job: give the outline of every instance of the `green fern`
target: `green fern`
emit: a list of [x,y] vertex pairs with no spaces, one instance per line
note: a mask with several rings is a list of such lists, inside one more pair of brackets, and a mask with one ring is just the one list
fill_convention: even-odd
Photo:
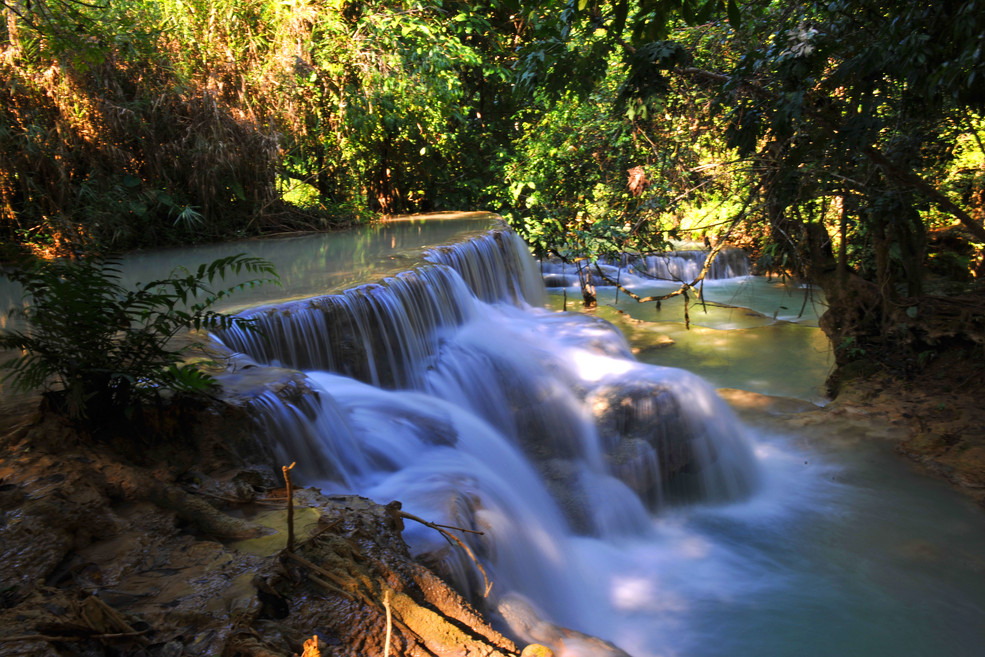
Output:
[[[110,259],[37,261],[7,276],[24,286],[27,307],[11,311],[25,318],[28,330],[0,333],[0,349],[21,351],[21,355],[0,364],[0,368],[9,370],[3,378],[21,390],[43,389],[55,409],[73,419],[96,422],[131,411],[135,405],[164,389],[202,393],[218,386],[213,378],[195,366],[183,364],[185,349],[170,347],[171,339],[184,330],[243,328],[257,330],[251,320],[215,311],[211,307],[237,290],[270,283],[280,284],[273,266],[265,260],[240,254],[202,264],[193,272],[180,267],[167,278],[127,288],[120,284],[120,262]],[[231,275],[253,275],[252,279],[216,289],[212,286]]]

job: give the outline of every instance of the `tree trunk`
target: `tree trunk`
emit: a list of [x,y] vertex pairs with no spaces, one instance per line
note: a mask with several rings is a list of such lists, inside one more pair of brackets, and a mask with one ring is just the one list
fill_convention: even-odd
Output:
[[4,2],[4,12],[6,20],[7,41],[10,54],[15,58],[19,57],[21,47],[19,33],[19,27],[17,23],[18,18],[12,2],[8,3]]

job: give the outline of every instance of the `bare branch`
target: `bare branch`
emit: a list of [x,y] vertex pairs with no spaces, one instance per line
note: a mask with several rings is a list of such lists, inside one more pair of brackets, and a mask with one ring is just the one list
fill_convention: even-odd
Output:
[[[436,530],[444,536],[446,540],[453,541],[459,545],[467,554],[483,576],[485,587],[483,597],[488,597],[493,585],[489,580],[485,570],[471,549],[460,539],[444,529],[445,525],[439,525],[428,521],[403,511],[396,512],[402,517],[412,520]],[[477,532],[456,527],[449,528],[482,535],[482,532]]]
[[[640,303],[664,301],[679,295],[684,295],[687,302],[687,290],[695,290],[697,285],[703,281],[721,249],[725,246],[730,235],[746,215],[747,209],[763,184],[760,181],[747,197],[742,208],[732,221],[728,229],[708,255],[702,269],[694,280],[690,283],[682,281],[681,287],[673,292],[664,295],[656,296],[641,297],[608,276],[603,272],[596,262],[595,267],[598,274],[604,281],[622,291],[635,300]],[[698,295],[701,299],[703,296],[699,290]],[[687,316],[687,306],[684,312]]]

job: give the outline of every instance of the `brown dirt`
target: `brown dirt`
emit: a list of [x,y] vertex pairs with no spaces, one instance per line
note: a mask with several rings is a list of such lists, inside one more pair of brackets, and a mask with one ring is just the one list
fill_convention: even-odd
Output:
[[[5,657],[55,655],[282,657],[298,654],[313,657],[313,634],[321,655],[383,655],[388,612],[392,626],[391,655],[517,655],[517,645],[491,628],[452,588],[411,558],[400,534],[402,522],[395,510],[358,497],[327,498],[311,488],[297,490],[295,513],[297,541],[293,554],[286,553],[286,500],[276,490],[279,474],[251,433],[252,424],[243,409],[222,403],[178,409],[179,424],[162,422],[176,411],[145,419],[145,436],[110,436],[97,443],[82,439],[72,428],[54,417],[8,416],[0,448],[0,651]],[[150,437],[163,431],[169,436],[165,443]]]
[[896,444],[897,451],[925,467],[928,471],[945,479],[985,507],[985,384],[985,362],[962,351],[944,353],[917,375],[905,378],[896,377],[880,372],[843,383],[831,410],[862,413],[879,418],[902,429]]

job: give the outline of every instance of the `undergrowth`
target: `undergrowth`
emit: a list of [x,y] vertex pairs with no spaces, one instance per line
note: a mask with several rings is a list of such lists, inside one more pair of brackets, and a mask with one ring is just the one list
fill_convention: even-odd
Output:
[[[11,330],[0,335],[0,348],[22,352],[0,365],[15,388],[23,390],[43,389],[49,408],[79,424],[92,426],[130,414],[141,403],[167,390],[203,394],[216,387],[216,380],[192,364],[183,363],[188,349],[172,347],[173,337],[186,330],[239,328],[256,330],[251,320],[214,311],[215,304],[237,290],[279,281],[270,262],[241,254],[217,259],[194,270],[176,269],[169,278],[138,284],[130,290],[121,283],[120,265],[117,260],[98,258],[79,260],[39,260],[7,275],[23,286],[28,305],[15,311],[27,322],[26,330]],[[244,273],[252,278],[216,289],[213,284]]]

